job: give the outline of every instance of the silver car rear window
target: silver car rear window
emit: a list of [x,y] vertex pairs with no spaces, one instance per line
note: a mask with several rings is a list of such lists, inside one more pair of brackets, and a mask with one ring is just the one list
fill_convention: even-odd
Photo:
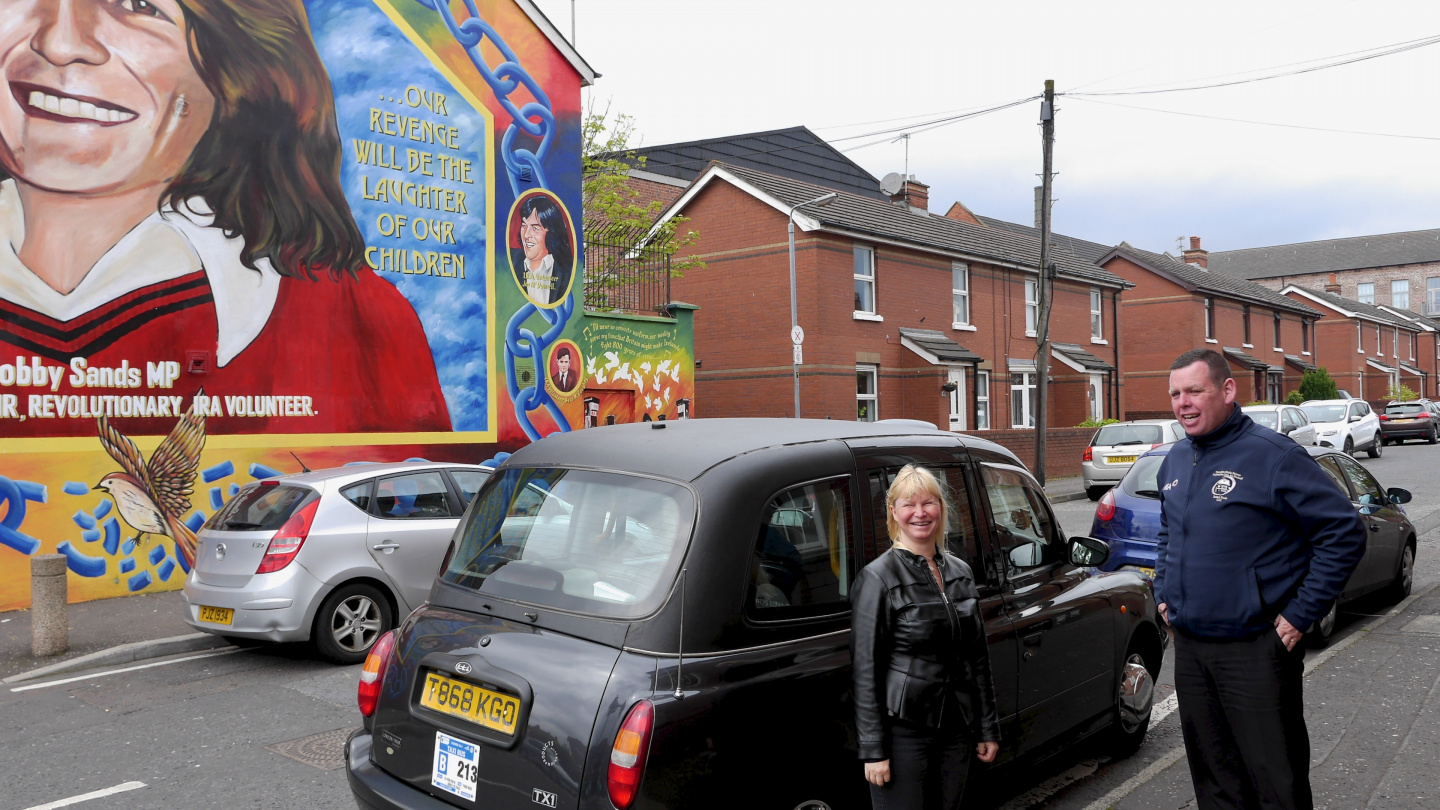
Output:
[[1165,442],[1160,425],[1151,424],[1141,425],[1129,424],[1103,426],[1097,433],[1091,446],[1109,446],[1139,444],[1159,444]]
[[249,486],[237,493],[228,503],[207,522],[206,529],[213,531],[278,531],[299,506],[316,491],[307,487],[279,484],[256,483]]
[[691,533],[696,507],[691,491],[676,484],[618,473],[548,468],[519,468],[498,473],[479,495],[463,526],[449,564],[441,576],[444,581],[497,597],[564,610],[618,618],[635,618],[652,612],[664,599],[674,581]]

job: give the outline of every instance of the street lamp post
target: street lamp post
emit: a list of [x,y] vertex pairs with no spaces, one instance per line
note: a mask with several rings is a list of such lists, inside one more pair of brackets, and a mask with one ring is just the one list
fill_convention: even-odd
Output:
[[[827,204],[839,196],[835,191],[800,203],[790,208],[788,214],[789,270],[790,305],[792,335],[798,323],[797,308],[795,239],[794,213],[802,208]],[[792,353],[792,375],[794,406],[794,418],[800,418],[799,363],[794,360]]]

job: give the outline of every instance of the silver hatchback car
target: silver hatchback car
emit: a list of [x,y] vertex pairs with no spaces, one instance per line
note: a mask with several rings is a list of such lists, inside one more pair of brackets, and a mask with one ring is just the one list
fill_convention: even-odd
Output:
[[201,528],[195,565],[184,587],[188,623],[199,630],[242,642],[289,642],[311,640],[321,656],[342,664],[362,661],[375,640],[426,599],[465,507],[492,471],[475,465],[421,462],[360,464],[263,480],[242,488]]

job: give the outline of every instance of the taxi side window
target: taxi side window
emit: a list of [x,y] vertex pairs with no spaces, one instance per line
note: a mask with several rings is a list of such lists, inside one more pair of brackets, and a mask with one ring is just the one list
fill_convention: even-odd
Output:
[[849,478],[838,478],[795,487],[776,496],[764,510],[751,565],[748,603],[756,620],[779,620],[843,612],[849,609],[849,591],[853,576],[851,558],[853,546]]
[[[980,557],[978,532],[965,478],[964,467],[959,465],[925,465],[940,481],[945,488],[947,512],[945,550],[968,563],[978,583],[985,579],[985,568]],[[889,486],[900,468],[872,471],[868,476],[872,535],[865,541],[865,559],[867,563],[890,548],[887,519],[888,511],[886,504]]]
[[982,474],[993,517],[1000,552],[1012,570],[1038,567],[1065,560],[1065,548],[1056,531],[1043,495],[1029,477],[1015,470],[984,463]]

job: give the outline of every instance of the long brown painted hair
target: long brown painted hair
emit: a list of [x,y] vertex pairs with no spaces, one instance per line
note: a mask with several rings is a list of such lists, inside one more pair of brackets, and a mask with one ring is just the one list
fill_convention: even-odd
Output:
[[178,206],[191,197],[201,197],[215,214],[214,225],[231,237],[243,236],[242,262],[253,268],[257,259],[267,259],[281,275],[315,279],[317,270],[353,274],[363,263],[363,242],[339,183],[342,150],[330,81],[315,47],[301,0],[179,0],[188,24],[190,58],[216,101],[211,125],[159,202]]

